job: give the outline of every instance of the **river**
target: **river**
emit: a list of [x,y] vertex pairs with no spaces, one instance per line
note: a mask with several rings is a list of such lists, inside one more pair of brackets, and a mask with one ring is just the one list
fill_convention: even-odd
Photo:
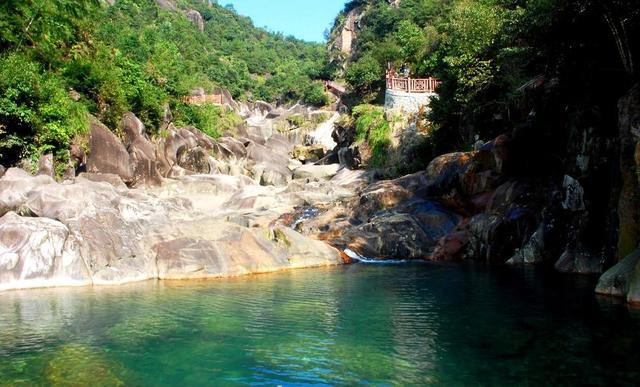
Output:
[[566,276],[540,269],[491,268],[477,265],[441,264],[428,263],[396,265],[354,265],[334,268],[303,270],[203,282],[148,282],[119,287],[54,289],[4,292],[0,298],[0,385],[8,385],[206,385],[422,385],[426,384],[463,385],[635,384],[640,378],[640,310],[592,294],[595,278]]

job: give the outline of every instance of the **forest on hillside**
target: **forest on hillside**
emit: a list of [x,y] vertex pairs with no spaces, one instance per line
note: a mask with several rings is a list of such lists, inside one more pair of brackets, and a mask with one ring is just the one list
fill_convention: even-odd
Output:
[[[194,0],[175,1],[176,9],[162,7],[155,0],[119,0],[112,5],[102,0],[4,0],[0,5],[0,164],[10,165],[23,158],[36,159],[42,153],[55,152],[57,159],[63,160],[74,137],[85,132],[88,112],[115,130],[124,112],[132,111],[144,122],[152,133],[157,130],[166,105],[171,107],[177,123],[195,126],[214,136],[238,120],[229,113],[213,106],[193,107],[181,103],[181,98],[197,87],[210,92],[216,87],[226,88],[236,98],[286,103],[301,100],[310,104],[323,105],[326,101],[320,79],[328,76],[325,45],[309,43],[254,27],[250,19],[239,15],[231,8]],[[203,33],[184,15],[189,10],[198,10],[204,21]]]
[[638,77],[637,65],[640,40],[640,4],[633,0],[401,0],[394,7],[388,0],[351,0],[337,18],[330,37],[335,38],[343,27],[348,15],[355,15],[357,27],[354,49],[347,59],[334,50],[333,61],[344,62],[346,80],[353,91],[355,103],[379,101],[384,91],[384,74],[387,64],[408,64],[413,77],[435,76],[443,82],[429,119],[438,127],[435,154],[469,145],[476,136],[488,139],[521,124],[533,124],[531,112],[538,111],[537,125],[563,127],[568,119],[568,111],[583,111],[595,107],[602,122],[615,122],[615,103]]

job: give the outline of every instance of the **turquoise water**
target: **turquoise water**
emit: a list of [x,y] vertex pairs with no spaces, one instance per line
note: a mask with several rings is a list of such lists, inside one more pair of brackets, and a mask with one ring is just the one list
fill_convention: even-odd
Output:
[[339,268],[307,270],[208,282],[173,283],[151,282],[113,288],[55,289],[1,293],[0,303],[0,385],[129,385],[144,386],[167,385],[389,385],[465,385],[634,384],[640,380],[640,312],[609,300],[596,298],[592,293],[593,277],[568,277],[546,271],[457,265],[424,264],[392,266],[355,265]]

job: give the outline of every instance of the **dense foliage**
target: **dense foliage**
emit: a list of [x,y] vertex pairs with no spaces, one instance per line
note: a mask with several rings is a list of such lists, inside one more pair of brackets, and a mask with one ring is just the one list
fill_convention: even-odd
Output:
[[397,67],[407,63],[413,76],[436,76],[444,82],[439,90],[440,98],[434,103],[431,118],[439,129],[437,133],[449,149],[470,143],[476,135],[486,138],[530,119],[530,112],[542,101],[533,99],[529,91],[543,85],[551,87],[561,101],[571,105],[576,99],[608,100],[612,106],[637,75],[634,61],[640,42],[640,3],[634,0],[404,0],[394,7],[387,0],[354,0],[349,2],[336,22],[332,35],[336,36],[342,27],[347,12],[352,11],[361,15],[355,48],[347,64],[346,79],[359,97],[372,100],[384,90],[384,69],[389,62]]
[[[86,112],[93,114],[110,127],[116,130],[123,112],[132,111],[153,131],[158,129],[166,104],[171,107],[177,122],[197,126],[215,136],[238,121],[223,110],[211,107],[186,106],[179,101],[194,88],[202,88],[209,93],[217,86],[228,89],[235,98],[290,102],[301,99],[312,104],[321,105],[327,102],[321,83],[315,80],[328,76],[325,46],[301,41],[255,28],[249,19],[238,15],[231,9],[194,0],[175,0],[176,10],[163,9],[153,0],[119,0],[110,6],[101,0],[5,0],[0,3],[0,163],[12,163],[24,156],[36,157],[40,152],[66,150],[73,137],[86,128]],[[198,10],[206,21],[203,33],[183,14],[190,9]]]
[[362,104],[353,108],[353,117],[356,137],[355,138],[356,142],[366,142],[371,150],[371,155],[368,166],[375,168],[384,166],[386,162],[390,141],[390,124],[385,118],[384,111],[381,107],[367,104]]

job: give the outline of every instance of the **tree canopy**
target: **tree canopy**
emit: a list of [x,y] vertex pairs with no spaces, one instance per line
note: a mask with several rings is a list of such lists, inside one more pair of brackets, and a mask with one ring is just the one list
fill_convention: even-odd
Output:
[[[221,110],[189,108],[181,105],[181,98],[195,88],[204,88],[207,93],[218,87],[228,89],[235,98],[287,102],[300,100],[319,105],[326,103],[320,80],[329,77],[325,48],[322,44],[309,43],[254,27],[251,21],[226,7],[195,0],[176,0],[177,10],[162,9],[154,0],[118,0],[112,6],[101,0],[5,0],[0,5],[0,163],[10,163],[21,157],[34,157],[44,151],[67,149],[70,141],[86,126],[86,112],[93,114],[110,127],[116,129],[124,111],[132,111],[142,119],[152,132],[158,128],[166,104],[171,106],[178,121],[186,124],[210,126],[223,119]],[[200,31],[184,14],[189,10],[197,10],[205,21],[204,32]]]

